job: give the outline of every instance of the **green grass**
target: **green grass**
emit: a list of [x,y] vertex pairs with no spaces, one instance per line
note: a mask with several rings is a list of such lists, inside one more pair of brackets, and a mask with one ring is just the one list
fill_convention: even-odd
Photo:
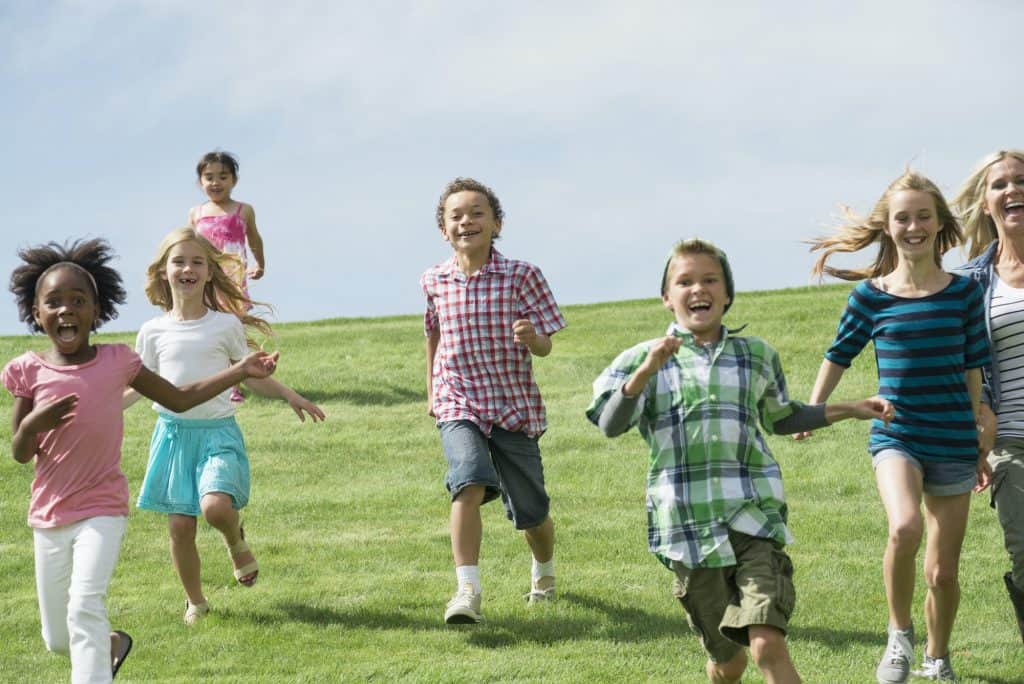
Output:
[[[444,463],[434,423],[425,415],[422,321],[416,316],[280,325],[274,344],[284,353],[278,377],[323,406],[330,418],[323,425],[300,424],[285,404],[251,398],[239,412],[253,467],[253,499],[244,514],[249,538],[261,564],[260,582],[251,590],[233,584],[227,555],[217,534],[203,524],[199,536],[203,582],[215,613],[194,629],[182,625],[183,594],[168,558],[165,518],[134,509],[108,604],[113,625],[133,633],[137,645],[118,682],[468,681],[703,681],[703,655],[670,591],[671,575],[647,552],[643,487],[647,449],[635,432],[608,441],[583,418],[592,380],[620,350],[664,332],[670,317],[656,300],[565,307],[569,328],[555,336],[553,354],[534,365],[549,411],[550,431],[541,441],[556,527],[560,601],[530,610],[521,601],[528,584],[529,555],[525,544],[505,520],[499,503],[484,508],[483,567],[485,624],[469,628],[445,628],[441,612],[455,585],[447,529],[448,502],[443,487]],[[869,682],[882,649],[886,611],[880,576],[886,526],[866,453],[867,425],[847,421],[800,444],[782,436],[768,439],[784,471],[795,543],[790,548],[799,600],[789,639],[794,660],[808,682]],[[1000,578],[1007,565],[997,522],[985,495],[974,498],[961,569],[963,601],[953,637],[954,663],[963,681],[1002,684],[1024,680],[1021,643]],[[24,521],[32,470],[6,457],[0,464],[0,681],[66,682],[69,664],[42,647],[34,589],[31,533]],[[847,286],[741,293],[726,320],[772,342],[780,350],[793,396],[805,399],[842,308]],[[123,463],[134,493],[141,482],[154,415],[142,401],[127,412]],[[834,398],[856,399],[875,392],[875,367],[868,353],[846,375]],[[0,338],[0,360],[48,343],[39,336]],[[919,632],[924,632],[920,585],[914,611]],[[99,335],[97,341],[133,341],[129,335]],[[9,420],[0,423],[0,440],[10,440]],[[10,397],[3,392],[0,409],[9,416]],[[764,681],[751,669],[744,682]]]

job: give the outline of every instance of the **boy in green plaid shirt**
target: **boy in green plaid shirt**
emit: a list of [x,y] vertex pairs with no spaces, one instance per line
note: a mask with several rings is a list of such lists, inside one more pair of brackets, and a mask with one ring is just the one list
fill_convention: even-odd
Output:
[[746,646],[768,683],[800,682],[785,642],[788,621],[795,604],[791,562],[782,547],[793,540],[786,525],[787,511],[779,466],[772,457],[758,424],[768,433],[787,434],[824,426],[847,418],[891,420],[893,405],[878,396],[854,402],[809,406],[790,400],[778,354],[760,338],[734,336],[721,322],[735,295],[732,274],[725,254],[709,242],[691,238],[675,244],[662,276],[662,300],[675,318],[664,337],[636,345],[620,354],[594,383],[594,399],[586,414],[610,438],[636,426],[650,447],[647,498],[649,549],[677,575],[673,588],[709,656],[706,671],[710,682],[738,682],[747,665]]

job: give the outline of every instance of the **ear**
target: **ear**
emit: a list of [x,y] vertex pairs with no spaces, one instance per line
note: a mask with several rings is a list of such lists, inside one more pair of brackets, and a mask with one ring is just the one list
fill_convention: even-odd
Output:
[[986,201],[982,203],[982,208],[983,214],[987,216],[991,216],[991,213]]
[[448,235],[443,225],[442,225],[438,227],[444,241],[449,242],[450,242]]
[[39,328],[42,329],[42,322],[40,319],[39,309],[37,305],[33,303],[31,310],[32,316],[34,321]]
[[662,294],[662,299],[664,307],[668,310],[674,312],[672,304],[670,300],[666,294]]

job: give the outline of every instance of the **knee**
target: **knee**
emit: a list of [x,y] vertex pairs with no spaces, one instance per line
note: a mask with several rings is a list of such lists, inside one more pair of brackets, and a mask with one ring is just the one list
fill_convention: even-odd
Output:
[[913,516],[908,518],[895,521],[890,525],[889,534],[889,545],[900,552],[916,552],[920,544],[923,532],[923,523],[920,516]]
[[185,516],[171,516],[168,523],[169,536],[173,544],[188,543],[194,542],[196,530],[196,526],[195,519]]
[[482,503],[486,493],[486,486],[472,484],[464,487],[456,494],[453,500],[453,505],[468,506],[475,506],[479,507]]
[[215,527],[219,527],[223,523],[228,521],[233,511],[232,501],[230,496],[218,494],[209,494],[203,497],[200,504],[204,519],[211,525]]
[[750,639],[750,649],[752,658],[760,670],[765,671],[771,670],[781,663],[789,659],[785,636],[780,630],[773,628],[751,630]]
[[707,661],[706,672],[708,679],[715,684],[732,684],[739,682],[747,665],[747,659],[744,651],[741,648],[734,657],[727,661],[721,662]]
[[938,590],[949,590],[958,587],[958,561],[950,561],[940,560],[925,568],[925,580],[929,589]]

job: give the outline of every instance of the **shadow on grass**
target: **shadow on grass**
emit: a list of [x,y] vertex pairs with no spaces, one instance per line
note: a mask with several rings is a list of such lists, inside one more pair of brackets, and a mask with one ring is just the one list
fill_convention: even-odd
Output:
[[[314,403],[338,402],[362,405],[383,406],[392,406],[419,402],[426,404],[426,392],[393,385],[368,390],[358,389],[316,390],[308,390],[300,388],[293,388],[298,393]],[[247,396],[253,397],[257,402],[274,402],[278,400],[261,397],[251,392],[247,392]]]
[[[468,644],[484,648],[499,648],[521,643],[548,643],[584,639],[603,639],[622,642],[640,642],[670,637],[691,638],[691,634],[681,610],[678,619],[672,619],[588,595],[566,592],[559,595],[558,603],[551,606],[523,607],[523,612],[488,620],[477,626],[453,627],[444,625],[438,612],[437,619],[393,611],[382,612],[357,608],[349,612],[289,602],[274,604],[284,615],[262,615],[257,620],[269,622],[292,621],[318,625],[334,624],[350,628],[395,629],[418,631],[456,629],[466,631]],[[574,614],[568,615],[563,611],[567,605]]]

